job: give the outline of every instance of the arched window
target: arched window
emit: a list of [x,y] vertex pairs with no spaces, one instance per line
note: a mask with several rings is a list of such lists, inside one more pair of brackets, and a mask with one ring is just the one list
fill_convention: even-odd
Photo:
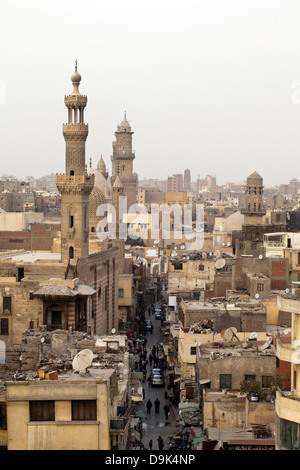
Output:
[[75,173],[74,170],[70,170],[70,174],[72,177]]
[[74,258],[74,249],[71,245],[69,248],[69,258],[72,259]]

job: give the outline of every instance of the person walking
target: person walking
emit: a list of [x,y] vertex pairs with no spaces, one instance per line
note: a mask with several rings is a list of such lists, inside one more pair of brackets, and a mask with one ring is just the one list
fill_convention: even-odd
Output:
[[157,440],[158,442],[158,446],[159,450],[163,450],[164,446],[164,442],[162,437],[160,435]]
[[152,439],[151,439],[148,444],[150,450],[152,450],[152,447],[153,443]]
[[167,421],[168,417],[170,410],[169,406],[166,404],[165,403],[164,409],[163,407],[165,413],[165,417]]
[[147,414],[151,414],[152,403],[150,399],[149,398],[146,405],[147,409]]
[[152,387],[151,386],[151,374],[150,374],[147,379],[148,383],[148,388]]
[[148,357],[149,363],[151,367],[152,365],[152,363],[153,357],[151,353],[150,354]]
[[156,398],[155,402],[154,400],[155,410],[155,414],[159,414],[159,412],[160,402],[158,398]]

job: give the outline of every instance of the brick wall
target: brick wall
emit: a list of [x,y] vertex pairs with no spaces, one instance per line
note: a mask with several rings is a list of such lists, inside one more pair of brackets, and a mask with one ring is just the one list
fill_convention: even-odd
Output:
[[31,231],[0,231],[0,250],[13,250],[17,249],[32,250],[42,250],[47,251],[52,249],[53,241],[54,238],[57,237],[57,232],[60,231],[60,224],[31,224]]

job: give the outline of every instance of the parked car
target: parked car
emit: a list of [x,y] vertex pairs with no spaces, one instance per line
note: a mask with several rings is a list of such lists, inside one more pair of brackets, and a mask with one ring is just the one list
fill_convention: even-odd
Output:
[[146,330],[149,331],[153,328],[151,320],[146,320]]
[[159,320],[162,318],[162,312],[158,310],[155,312],[155,318]]
[[158,375],[153,375],[151,379],[151,385],[152,387],[157,386],[164,386],[164,380],[162,375],[160,374]]
[[157,375],[162,375],[162,369],[158,368],[154,368],[153,370],[152,368],[152,376]]

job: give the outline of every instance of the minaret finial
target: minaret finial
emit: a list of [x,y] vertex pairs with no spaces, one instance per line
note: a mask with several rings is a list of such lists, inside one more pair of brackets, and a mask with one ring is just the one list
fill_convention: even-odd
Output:
[[75,61],[75,72],[77,72],[77,65],[78,61],[76,59]]

